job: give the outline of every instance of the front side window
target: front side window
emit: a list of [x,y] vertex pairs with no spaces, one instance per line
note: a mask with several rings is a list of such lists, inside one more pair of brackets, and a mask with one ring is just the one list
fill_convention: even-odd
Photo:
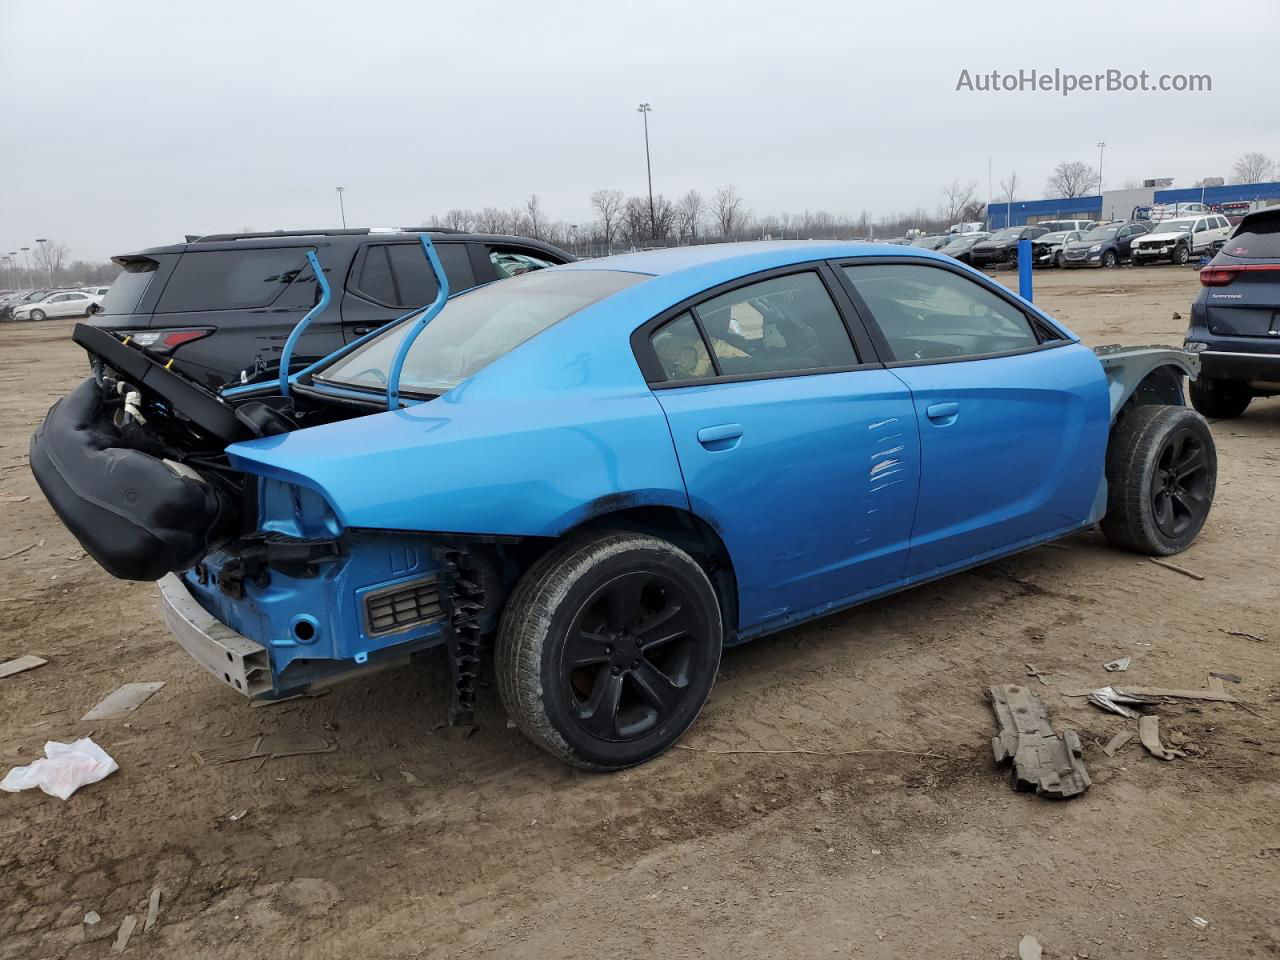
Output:
[[694,310],[712,350],[719,375],[734,376],[780,373],[856,365],[859,360],[839,314],[819,275],[812,271],[777,277],[735,289],[698,305]]
[[[542,271],[475,288],[451,299],[413,342],[402,370],[400,385],[403,390],[434,395],[448,391],[495,360],[561,320],[621,290],[647,279],[646,275],[610,270]],[[376,390],[384,389],[391,364],[407,327],[403,322],[388,329],[318,373],[317,380]]]
[[1039,341],[1028,319],[1020,310],[976,282],[945,269],[909,264],[875,264],[843,268],[887,341],[893,361],[920,361],[976,357],[1037,347]]

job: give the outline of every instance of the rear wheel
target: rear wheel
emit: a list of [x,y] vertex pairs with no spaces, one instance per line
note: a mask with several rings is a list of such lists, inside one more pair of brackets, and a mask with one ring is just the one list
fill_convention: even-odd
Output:
[[1211,508],[1216,485],[1216,449],[1206,420],[1194,411],[1180,406],[1144,405],[1123,413],[1113,428],[1107,454],[1108,510],[1100,525],[1107,538],[1117,546],[1149,555],[1171,555],[1186,549],[1200,532]]
[[1193,407],[1203,415],[1215,419],[1230,419],[1240,416],[1250,404],[1253,392],[1246,381],[1210,378],[1202,376],[1190,382],[1189,396]]
[[34,321],[42,321],[46,319],[46,313],[39,309],[33,309],[30,315],[30,319]]
[[519,729],[537,745],[574,766],[599,770],[621,769],[656,757],[674,744],[696,718],[708,696],[718,668],[724,632],[716,593],[704,569],[682,549],[655,537],[617,531],[569,541],[547,554],[525,573],[504,610],[495,653],[499,686],[505,708]]

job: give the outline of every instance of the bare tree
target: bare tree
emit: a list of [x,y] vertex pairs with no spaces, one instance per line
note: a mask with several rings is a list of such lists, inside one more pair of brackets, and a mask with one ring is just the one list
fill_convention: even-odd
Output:
[[654,195],[651,216],[651,231],[653,240],[665,239],[674,231],[678,216],[676,205],[669,200],[662,194]]
[[625,202],[625,197],[622,191],[614,189],[606,190],[601,189],[591,194],[590,200],[593,207],[599,215],[605,243],[611,251],[613,241],[623,210]]
[[542,212],[537,194],[531,194],[526,203],[525,210],[530,230],[534,239],[542,239],[544,225]]
[[476,213],[474,222],[475,228],[478,232],[494,234],[509,234],[513,232],[510,214],[506,212],[493,207],[487,207]]
[[69,253],[69,247],[64,243],[50,240],[35,244],[34,261],[38,269],[47,272],[51,282],[55,283],[62,272],[63,265]]
[[1089,195],[1099,187],[1099,175],[1096,169],[1081,161],[1062,161],[1055,168],[1046,185],[1045,194],[1047,198],[1071,198]]
[[1276,164],[1271,158],[1260,152],[1248,152],[1241,156],[1233,166],[1233,182],[1241,184],[1249,184],[1267,182],[1275,176]]
[[943,218],[948,224],[956,222],[960,219],[963,210],[975,201],[977,186],[976,180],[963,185],[959,180],[955,179],[948,185],[943,188],[943,203],[941,209],[943,213]]
[[711,204],[712,214],[722,238],[731,239],[736,233],[745,218],[745,214],[742,208],[743,202],[733,186],[729,185],[718,189],[714,195]]
[[443,225],[449,228],[466,232],[471,232],[474,227],[476,216],[472,211],[455,208],[448,211],[444,218]]
[[677,213],[680,233],[691,238],[697,238],[699,226],[705,213],[705,200],[697,190],[691,189],[678,202]]
[[645,240],[649,238],[650,230],[649,208],[647,199],[640,197],[631,197],[626,202],[623,209],[620,225],[622,234],[630,245],[635,246],[643,244]]

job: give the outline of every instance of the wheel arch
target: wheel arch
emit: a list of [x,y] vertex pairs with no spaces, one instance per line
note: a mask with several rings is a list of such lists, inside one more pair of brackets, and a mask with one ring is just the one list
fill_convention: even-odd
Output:
[[1196,379],[1201,368],[1200,358],[1186,351],[1168,347],[1130,347],[1108,346],[1095,349],[1107,377],[1112,423],[1125,411],[1137,406],[1154,405],[1186,406],[1183,378]]

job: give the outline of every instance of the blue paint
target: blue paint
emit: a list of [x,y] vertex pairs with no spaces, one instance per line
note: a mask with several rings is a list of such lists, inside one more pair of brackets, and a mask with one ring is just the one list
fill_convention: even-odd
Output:
[[1033,301],[1033,264],[1032,241],[1028,236],[1019,240],[1017,250],[1018,263],[1019,295],[1025,300],[1029,302]]
[[438,286],[437,294],[432,303],[409,324],[396,352],[387,378],[386,397],[388,410],[400,409],[399,384],[405,360],[414,341],[426,326],[439,314],[449,296],[448,280],[433,244],[427,233],[423,232],[419,235],[421,244],[434,273]]
[[305,256],[321,289],[321,295],[319,300],[294,327],[287,338],[281,354],[279,373],[279,390],[282,396],[288,396],[290,384],[289,369],[293,354],[302,335],[315,316],[327,309],[331,299],[331,288],[314,251],[308,250]]

